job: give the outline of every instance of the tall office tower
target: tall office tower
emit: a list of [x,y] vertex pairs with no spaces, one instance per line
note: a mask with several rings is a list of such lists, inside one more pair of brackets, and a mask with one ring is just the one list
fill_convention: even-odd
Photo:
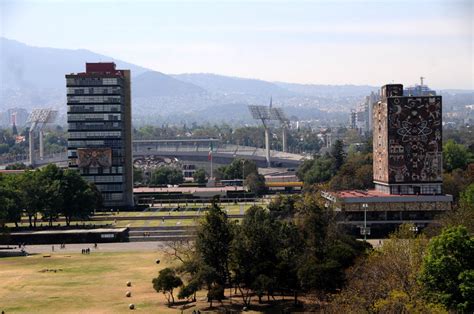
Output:
[[66,75],[67,88],[68,122],[68,153],[69,167],[78,169],[85,179],[95,184],[102,194],[104,208],[128,208],[133,206],[133,192],[131,134],[131,101],[130,70],[117,70],[114,63],[86,63],[86,72]]
[[374,163],[374,182],[377,190],[391,194],[441,194],[442,176],[442,96],[404,96],[401,83],[382,86],[381,101],[374,106],[373,117],[374,131],[373,135]]

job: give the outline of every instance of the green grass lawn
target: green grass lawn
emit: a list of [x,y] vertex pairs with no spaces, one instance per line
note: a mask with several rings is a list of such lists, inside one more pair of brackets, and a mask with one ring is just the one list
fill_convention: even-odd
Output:
[[[181,313],[181,306],[167,307],[164,295],[155,291],[151,282],[160,270],[171,265],[171,261],[164,257],[163,252],[136,252],[102,253],[93,251],[90,255],[74,254],[68,254],[59,252],[21,257],[0,258],[0,311],[7,313],[131,313],[127,306],[133,302],[136,306],[136,312],[147,313]],[[205,297],[206,291],[199,291],[197,304],[193,303],[183,313],[190,313],[194,310],[200,309],[203,314],[208,305]],[[131,291],[132,295],[129,299],[125,295],[127,291]],[[162,260],[158,266],[155,262],[156,258]],[[126,286],[127,281],[133,282],[131,287]],[[234,303],[239,300],[235,296]]]
[[[93,253],[89,255],[58,253],[52,253],[50,257],[44,259],[43,254],[25,257],[0,258],[0,309],[8,313],[120,313],[129,312],[128,303],[136,303],[138,311],[156,313],[159,306],[159,313],[176,313],[163,305],[165,300],[162,294],[155,293],[151,283],[152,278],[157,275],[159,270],[167,266],[166,263],[155,264],[155,260],[159,258],[163,260],[162,253],[143,252],[135,253]],[[125,294],[128,290],[132,291],[132,298],[126,298]],[[132,281],[132,287],[125,286],[127,281]],[[57,272],[45,271],[43,270],[56,270]]]
[[[185,219],[165,219],[164,223],[160,220],[146,220],[150,217],[159,217],[164,216],[168,217],[181,216],[190,216],[197,215],[201,217],[205,215],[205,211],[189,210],[190,208],[195,210],[195,207],[190,207],[186,208],[182,207],[181,211],[170,211],[164,208],[154,209],[147,211],[122,212],[113,214],[111,213],[98,213],[95,218],[100,218],[100,220],[87,221],[75,221],[71,222],[71,226],[73,227],[77,225],[81,226],[84,224],[88,226],[101,226],[108,225],[114,227],[141,227],[148,226],[152,227],[163,226],[192,225],[196,224],[199,218]],[[245,213],[253,204],[249,203],[245,204],[231,204],[222,204],[222,209],[226,211],[229,214],[241,214],[241,208]],[[136,217],[143,217],[143,220],[115,220],[119,217],[121,218]],[[67,224],[63,221],[58,221],[53,223],[54,226],[64,226]],[[47,222],[38,221],[36,226],[48,226]],[[30,223],[26,222],[17,224],[21,227],[28,227]],[[8,223],[7,227],[14,227],[14,223]]]

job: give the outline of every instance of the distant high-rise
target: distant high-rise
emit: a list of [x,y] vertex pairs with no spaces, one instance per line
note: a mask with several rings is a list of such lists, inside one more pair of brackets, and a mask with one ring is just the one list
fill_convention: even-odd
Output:
[[391,194],[442,194],[442,101],[441,96],[408,96],[403,94],[403,87],[400,83],[382,86],[381,100],[373,107],[373,134],[374,182],[377,190]]
[[356,129],[361,133],[359,134],[367,135],[371,134],[372,130],[372,118],[373,114],[372,113],[374,104],[379,100],[379,96],[373,92],[368,96],[366,96],[362,102],[354,109],[351,112],[350,126],[352,129]]
[[104,207],[111,208],[125,208],[133,206],[133,192],[131,134],[131,99],[130,70],[117,70],[114,63],[86,63],[86,72],[66,75],[67,88],[68,122],[68,156],[70,168],[77,168],[85,179],[95,184],[102,194]]

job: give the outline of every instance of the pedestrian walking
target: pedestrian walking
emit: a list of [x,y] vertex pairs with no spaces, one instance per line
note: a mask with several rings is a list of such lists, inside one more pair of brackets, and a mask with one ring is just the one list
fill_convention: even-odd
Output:
[[54,252],[54,244],[52,247],[52,252]]

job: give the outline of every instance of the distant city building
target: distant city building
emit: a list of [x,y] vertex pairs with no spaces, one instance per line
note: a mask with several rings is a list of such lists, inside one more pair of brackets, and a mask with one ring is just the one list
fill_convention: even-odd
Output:
[[404,96],[403,87],[400,83],[382,86],[382,99],[374,108],[374,132],[373,136],[374,176],[374,182],[377,190],[392,194],[441,194],[442,174],[442,101],[441,96]]
[[356,109],[351,110],[351,119],[350,128],[358,130],[360,134],[365,135],[369,135],[372,130],[372,112],[374,104],[380,99],[379,95],[371,91],[371,95],[365,97],[363,102],[358,105]]
[[0,118],[0,124],[4,126],[9,126],[10,128],[14,124],[18,127],[22,127],[26,124],[29,114],[26,109],[20,108],[11,108],[1,113]]
[[68,120],[68,153],[69,167],[80,171],[81,175],[87,180],[94,183],[102,194],[104,207],[111,208],[125,208],[133,206],[133,177],[131,139],[131,97],[130,70],[117,70],[114,63],[86,63],[86,72],[66,75],[67,90]]
[[436,96],[436,91],[433,90],[428,87],[429,86],[424,85],[420,85],[416,84],[418,85],[407,87],[404,91],[404,95],[407,96]]

